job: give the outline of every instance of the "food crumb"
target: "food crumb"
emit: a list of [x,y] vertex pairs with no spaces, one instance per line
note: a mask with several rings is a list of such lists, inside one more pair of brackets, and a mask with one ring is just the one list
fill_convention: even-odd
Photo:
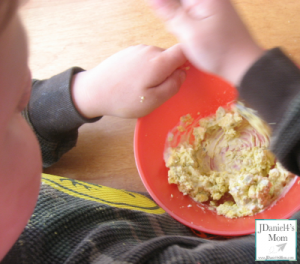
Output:
[[192,207],[192,205],[190,204],[186,207]]
[[185,128],[182,126],[177,126],[178,131],[183,132],[185,131]]
[[171,198],[173,198],[173,194],[171,194]]
[[174,139],[174,135],[171,133],[169,133],[168,136],[168,140],[169,142],[173,140]]
[[186,115],[181,117],[180,119],[181,123],[185,124],[186,125],[190,125],[193,121],[193,119],[191,115],[189,114]]
[[140,102],[142,103],[145,99],[145,97],[144,96],[140,96]]

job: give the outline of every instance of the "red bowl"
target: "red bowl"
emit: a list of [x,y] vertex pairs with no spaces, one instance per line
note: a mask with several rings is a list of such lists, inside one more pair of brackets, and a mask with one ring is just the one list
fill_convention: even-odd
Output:
[[141,178],[148,192],[156,202],[160,206],[174,218],[183,224],[197,230],[216,235],[236,236],[250,234],[255,232],[255,219],[286,219],[299,210],[300,200],[300,178],[296,180],[291,189],[272,206],[264,211],[253,216],[231,219],[225,217],[217,214],[191,199],[189,196],[185,196],[178,190],[177,185],[168,183],[168,170],[165,165],[163,158],[165,143],[168,132],[177,125],[181,116],[190,114],[195,118],[200,111],[202,117],[215,113],[219,106],[224,106],[236,99],[237,95],[236,89],[218,77],[204,73],[198,70],[191,65],[187,65],[190,67],[187,71],[187,78],[180,90],[177,94],[150,114],[142,118],[138,119],[135,130],[134,143],[134,148],[136,164]]

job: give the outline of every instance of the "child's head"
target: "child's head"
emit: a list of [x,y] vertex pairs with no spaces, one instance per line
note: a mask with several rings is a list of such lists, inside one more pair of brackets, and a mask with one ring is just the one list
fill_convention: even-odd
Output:
[[24,228],[34,208],[37,198],[39,189],[41,169],[41,157],[38,143],[33,133],[28,125],[21,115],[21,112],[25,107],[29,99],[31,84],[31,77],[28,65],[28,53],[26,35],[17,13],[17,9],[19,4],[17,0],[1,0],[0,3],[0,213],[0,261],[16,240]]

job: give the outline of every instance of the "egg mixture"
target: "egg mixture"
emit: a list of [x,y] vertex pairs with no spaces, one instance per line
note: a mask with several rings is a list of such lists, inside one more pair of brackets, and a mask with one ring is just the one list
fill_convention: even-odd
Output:
[[[168,180],[170,184],[177,184],[179,189],[184,195],[188,195],[197,202],[208,204],[210,209],[216,210],[217,214],[232,218],[254,215],[262,211],[278,198],[286,186],[290,183],[294,176],[286,170],[282,166],[268,149],[269,145],[269,136],[259,132],[233,107],[227,109],[220,107],[214,115],[199,119],[192,129],[192,136],[193,140],[187,139],[180,143],[175,147],[168,147],[165,151],[165,161],[168,168]],[[178,133],[184,133],[186,127],[195,121],[188,115],[181,118],[181,125],[177,127]],[[169,135],[167,140],[172,141],[174,137]]]

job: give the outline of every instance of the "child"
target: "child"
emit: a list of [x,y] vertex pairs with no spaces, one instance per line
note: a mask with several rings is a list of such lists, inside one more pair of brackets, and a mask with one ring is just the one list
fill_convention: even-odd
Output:
[[[34,129],[40,142],[44,158],[44,165],[48,166],[58,159],[61,155],[75,145],[78,127],[84,123],[98,120],[101,115],[112,115],[130,118],[136,118],[147,114],[177,92],[185,77],[185,72],[179,68],[186,60],[181,51],[180,44],[165,51],[159,48],[140,45],[135,47],[131,47],[116,54],[92,70],[85,72],[81,69],[75,68],[52,78],[52,80],[33,83],[33,91],[30,103],[24,114]],[[39,145],[29,126],[21,116],[21,112],[26,106],[30,97],[31,83],[31,76],[27,64],[28,56],[26,36],[17,13],[18,1],[14,0],[0,1],[1,20],[0,51],[0,103],[1,107],[0,116],[0,160],[1,165],[0,180],[0,209],[1,213],[0,224],[0,260],[6,254],[23,230],[35,206],[39,191],[42,165]],[[140,96],[144,96],[144,102],[140,104]]]
[[[255,247],[254,237],[250,236],[219,242],[200,239],[187,227],[174,220],[145,195],[118,190],[59,177],[43,176],[41,186],[40,181],[42,163],[38,143],[28,125],[21,116],[21,111],[33,129],[39,141],[46,166],[50,165],[76,143],[78,127],[84,123],[96,121],[103,115],[114,115],[134,118],[145,115],[177,92],[185,77],[185,72],[177,69],[186,62],[179,44],[165,51],[157,48],[143,46],[131,47],[116,54],[95,68],[86,72],[79,68],[73,68],[46,81],[34,81],[32,93],[28,104],[30,89],[30,75],[27,65],[27,51],[25,34],[16,12],[18,4],[16,0],[1,0],[0,5],[0,165],[0,255],[1,263],[166,263],[254,263]],[[198,38],[193,38],[199,27],[192,27],[191,34],[187,41],[193,46],[190,55],[183,40],[183,49],[189,58],[199,67],[204,63],[210,71],[217,73],[235,82],[247,71],[245,78],[252,72],[247,69],[261,54],[261,48],[249,49],[249,60],[245,59],[243,72],[237,77],[234,70],[225,70],[229,59],[224,59],[224,65],[220,65],[213,51],[207,61],[204,53],[199,52],[201,45],[195,42]],[[175,18],[171,11],[163,6],[163,15]],[[251,82],[244,79],[241,83],[252,88]],[[169,1],[169,8],[179,2],[175,1]],[[231,10],[229,1],[222,7]],[[143,104],[139,103],[141,95],[145,97]],[[189,20],[190,26],[200,21]],[[183,25],[190,18],[184,16]],[[219,34],[212,28],[210,33]],[[199,53],[204,57],[198,61]],[[266,60],[266,54],[260,60]],[[161,4],[168,1],[159,0]],[[233,36],[239,32],[232,31]],[[223,19],[232,14],[229,12]],[[292,67],[284,58],[284,62]]]

